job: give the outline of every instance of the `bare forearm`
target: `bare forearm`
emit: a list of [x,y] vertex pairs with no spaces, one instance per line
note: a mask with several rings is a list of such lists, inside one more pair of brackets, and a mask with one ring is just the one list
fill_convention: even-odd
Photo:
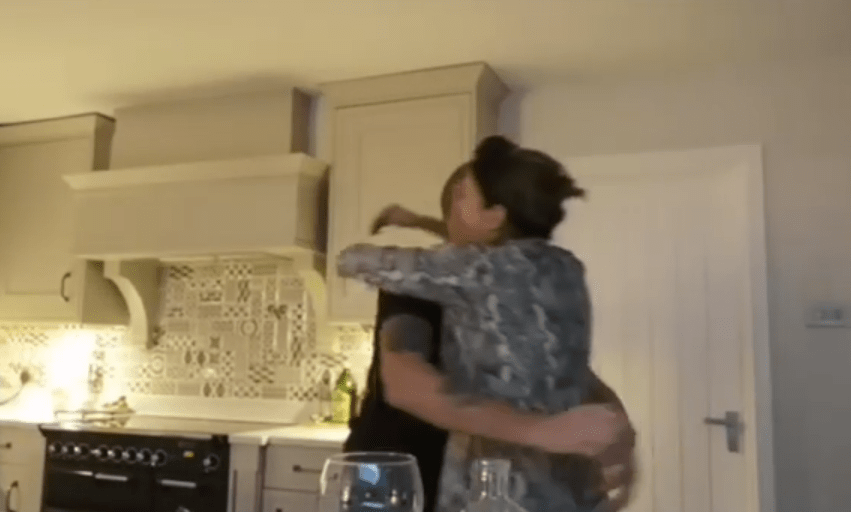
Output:
[[448,238],[448,231],[445,222],[437,218],[425,216],[418,216],[415,222],[411,227],[420,229],[431,233],[444,239],[444,240]]

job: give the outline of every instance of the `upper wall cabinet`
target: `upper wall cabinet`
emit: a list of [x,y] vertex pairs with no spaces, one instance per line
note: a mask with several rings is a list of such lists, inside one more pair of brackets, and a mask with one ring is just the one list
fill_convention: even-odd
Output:
[[[486,64],[478,63],[326,84],[322,90],[329,104],[331,149],[330,211],[328,260],[329,319],[336,322],[373,323],[376,307],[376,292],[354,281],[336,276],[336,257],[344,247],[368,238],[370,223],[385,205],[397,203],[421,213],[440,217],[439,195],[446,179],[460,164],[469,159],[476,143],[483,138],[496,132],[500,104],[509,91]],[[435,239],[400,231],[384,238],[383,242],[411,245],[434,243]]]
[[37,321],[97,324],[125,324],[127,319],[126,308],[117,288],[103,277],[102,264],[80,260],[72,257],[72,192],[62,179],[62,175],[96,171],[107,167],[113,122],[102,116],[93,114],[83,116],[0,127],[0,321]]

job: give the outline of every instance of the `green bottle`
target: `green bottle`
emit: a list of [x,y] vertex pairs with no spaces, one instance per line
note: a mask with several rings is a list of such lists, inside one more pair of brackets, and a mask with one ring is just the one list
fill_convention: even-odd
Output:
[[346,367],[342,372],[336,383],[335,387],[332,394],[332,422],[335,423],[347,424],[351,418],[355,409],[356,391],[356,385],[350,370]]

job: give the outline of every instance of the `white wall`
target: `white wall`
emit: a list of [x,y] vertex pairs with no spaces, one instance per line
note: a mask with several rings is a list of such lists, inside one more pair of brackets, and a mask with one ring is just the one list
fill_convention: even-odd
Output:
[[851,303],[851,65],[847,58],[814,62],[777,64],[753,69],[721,69],[688,75],[657,77],[605,83],[575,83],[544,87],[509,98],[501,121],[503,131],[518,138],[522,144],[542,149],[562,159],[569,156],[702,147],[756,142],[764,144],[772,370],[774,392],[775,448],[778,512],[835,512],[848,509],[851,498],[851,363],[851,329],[816,331],[804,327],[807,306],[815,300],[840,300]]

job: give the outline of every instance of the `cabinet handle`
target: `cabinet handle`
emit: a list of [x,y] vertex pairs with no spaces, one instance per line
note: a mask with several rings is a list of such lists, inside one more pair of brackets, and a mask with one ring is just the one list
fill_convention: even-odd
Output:
[[293,472],[300,473],[304,473],[321,474],[322,470],[313,469],[305,468],[300,465],[293,465]]
[[61,280],[60,293],[61,298],[66,302],[70,302],[71,298],[70,296],[66,295],[66,286],[68,279],[72,276],[72,272],[66,272],[63,276]]
[[5,508],[6,512],[17,512],[17,510],[13,509],[11,505],[11,499],[13,491],[18,491],[19,495],[19,485],[18,481],[13,481],[10,486],[6,494],[5,501]]
[[13,445],[12,444],[11,442],[7,442],[3,444],[0,444],[0,450],[11,450]]

